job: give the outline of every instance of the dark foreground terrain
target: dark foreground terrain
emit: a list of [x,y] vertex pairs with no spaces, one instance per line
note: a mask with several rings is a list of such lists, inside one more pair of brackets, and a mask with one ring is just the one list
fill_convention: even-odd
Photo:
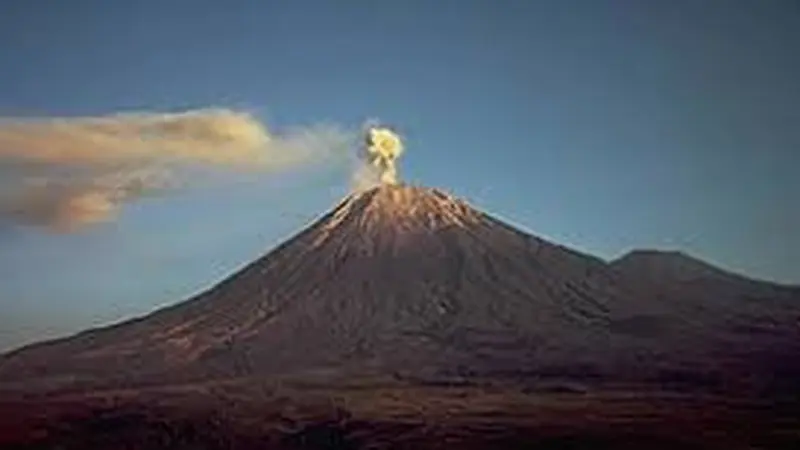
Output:
[[499,387],[480,383],[433,383],[373,380],[341,384],[335,388],[310,381],[264,381],[245,379],[222,383],[186,385],[181,387],[35,397],[9,399],[0,404],[0,449],[325,449],[532,448],[713,449],[800,448],[800,415],[797,398],[781,401],[681,392],[654,393],[631,386],[609,386],[602,390],[587,390],[576,384],[533,389],[523,385]]

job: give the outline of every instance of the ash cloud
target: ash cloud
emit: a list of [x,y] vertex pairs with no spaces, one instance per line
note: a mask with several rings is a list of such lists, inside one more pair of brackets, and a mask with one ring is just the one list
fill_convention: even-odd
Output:
[[162,195],[191,187],[196,181],[181,175],[198,166],[227,172],[260,174],[331,162],[346,158],[355,136],[335,126],[323,125],[296,128],[278,136],[271,133],[251,114],[224,109],[202,109],[176,113],[133,113],[81,118],[0,119],[0,217],[21,224],[41,226],[58,231],[72,231],[95,223],[113,220],[125,204],[149,195]]
[[146,196],[175,189],[174,176],[169,172],[155,168],[136,168],[92,175],[78,174],[25,177],[14,190],[0,198],[0,214],[20,224],[42,226],[58,232],[71,232],[88,225],[109,221],[115,218],[123,203]]
[[397,184],[398,178],[396,160],[403,152],[403,147],[400,137],[392,130],[381,124],[378,119],[369,119],[362,125],[361,134],[364,138],[351,178],[351,192],[358,192],[365,191],[384,184]]

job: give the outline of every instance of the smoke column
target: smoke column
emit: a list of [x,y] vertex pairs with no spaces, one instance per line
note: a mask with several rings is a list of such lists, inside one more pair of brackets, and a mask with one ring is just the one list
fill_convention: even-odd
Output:
[[402,142],[398,135],[388,128],[379,125],[374,121],[368,121],[363,128],[364,142],[360,155],[360,164],[355,171],[353,177],[353,190],[358,191],[363,191],[382,184],[398,184],[396,160],[403,152]]
[[149,195],[158,195],[189,187],[193,181],[179,176],[183,169],[199,167],[260,174],[346,159],[354,144],[354,135],[333,126],[315,126],[299,128],[283,135],[273,135],[251,114],[224,109],[203,109],[176,113],[150,113],[118,114],[101,117],[73,118],[0,119],[0,218],[24,224],[41,226],[60,231],[72,231],[90,224],[112,220],[124,204]]

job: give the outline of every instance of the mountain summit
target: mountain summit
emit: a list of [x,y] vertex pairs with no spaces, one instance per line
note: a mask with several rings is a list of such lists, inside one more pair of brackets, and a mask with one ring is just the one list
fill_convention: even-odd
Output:
[[59,340],[31,345],[0,357],[0,446],[18,448],[109,448],[124,443],[137,448],[437,448],[546,448],[568,446],[616,448],[684,448],[688,438],[705,446],[686,448],[750,448],[771,438],[775,448],[795,448],[800,387],[800,290],[737,277],[681,255],[644,252],[609,263],[519,231],[442,191],[385,182],[377,188],[351,195],[300,233],[215,286],[190,299],[142,317]]
[[409,370],[423,372],[458,367],[483,368],[518,365],[536,360],[542,366],[558,354],[557,347],[578,349],[596,340],[607,320],[608,305],[617,294],[611,286],[586,284],[585,275],[602,268],[603,262],[570,251],[515,230],[440,190],[388,184],[346,197],[337,207],[293,238],[214,287],[192,299],[143,318],[84,333],[68,339],[31,346],[8,355],[0,367],[0,378],[43,375],[108,382],[191,378],[272,373],[320,368],[386,371]]
[[[692,321],[691,311],[674,308],[670,301],[649,298],[640,283],[634,287],[618,267],[517,230],[442,191],[399,184],[387,184],[346,197],[338,206],[285,243],[198,296],[137,319],[63,339],[29,346],[5,355],[0,362],[0,381],[26,380],[26,386],[70,386],[74,389],[159,384],[238,377],[312,373],[364,374],[423,378],[476,377],[552,378],[576,380],[662,379],[678,372],[707,373],[714,364],[708,360],[738,340],[734,332],[714,322]],[[791,341],[787,329],[776,328],[757,337],[770,345]],[[748,312],[727,304],[725,311],[746,322]],[[718,376],[735,376],[743,370],[740,357],[733,371]],[[758,321],[773,320],[769,312],[759,311]]]

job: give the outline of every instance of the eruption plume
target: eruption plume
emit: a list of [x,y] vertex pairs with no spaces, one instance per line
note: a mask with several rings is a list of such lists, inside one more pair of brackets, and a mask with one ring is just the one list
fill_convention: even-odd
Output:
[[403,151],[403,145],[398,135],[388,128],[374,124],[368,124],[365,128],[365,143],[361,155],[364,165],[356,172],[354,181],[356,190],[365,190],[379,184],[388,184],[392,185],[398,183],[396,161]]
[[72,230],[89,224],[112,219],[122,204],[144,196],[170,191],[186,183],[177,183],[177,174],[182,169],[198,167],[245,171],[260,173],[278,171],[345,158],[353,138],[335,126],[315,126],[300,128],[283,135],[273,135],[251,114],[224,109],[201,109],[175,113],[133,113],[81,118],[0,119],[0,171],[3,194],[0,198],[0,218],[62,230]]

